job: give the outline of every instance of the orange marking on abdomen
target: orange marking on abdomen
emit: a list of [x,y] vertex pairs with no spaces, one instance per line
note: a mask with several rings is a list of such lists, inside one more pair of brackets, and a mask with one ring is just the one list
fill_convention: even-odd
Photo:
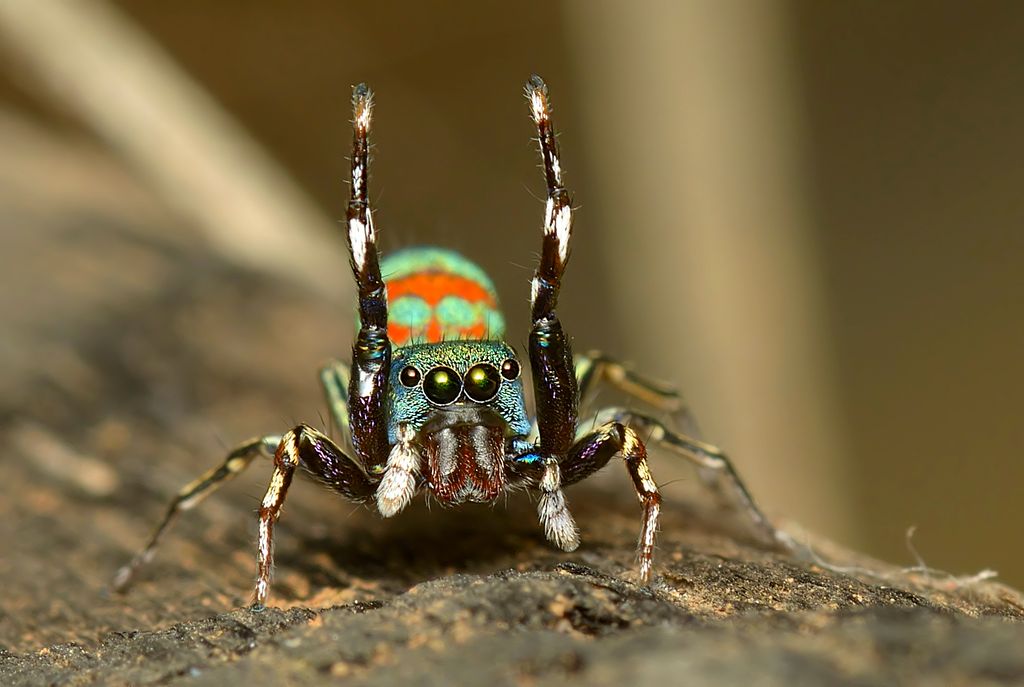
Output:
[[386,282],[389,303],[404,295],[414,295],[424,300],[429,306],[434,307],[446,296],[457,296],[469,302],[483,302],[493,308],[497,307],[495,296],[477,282],[458,275],[436,272],[424,272]]

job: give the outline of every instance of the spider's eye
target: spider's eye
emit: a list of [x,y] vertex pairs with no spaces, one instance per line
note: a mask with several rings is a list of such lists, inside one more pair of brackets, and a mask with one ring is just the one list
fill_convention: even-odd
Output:
[[501,368],[501,376],[510,381],[515,379],[519,376],[521,369],[519,363],[514,359],[510,358],[503,362]]
[[436,367],[427,373],[423,383],[424,392],[429,400],[437,405],[446,405],[455,401],[461,393],[462,384],[457,372],[447,367]]
[[498,391],[501,381],[498,371],[493,365],[482,363],[471,367],[465,375],[464,382],[467,395],[473,400],[481,403],[489,401],[494,398]]
[[421,379],[421,375],[418,369],[413,366],[406,366],[399,374],[401,384],[405,387],[410,388],[417,386]]

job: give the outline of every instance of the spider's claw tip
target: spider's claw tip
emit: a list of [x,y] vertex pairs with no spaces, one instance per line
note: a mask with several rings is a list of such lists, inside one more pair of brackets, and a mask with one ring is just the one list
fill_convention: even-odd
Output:
[[371,112],[373,107],[372,92],[365,83],[360,83],[353,88],[353,100],[354,124],[358,133],[362,135],[366,134],[370,127]]
[[529,102],[532,116],[535,122],[539,125],[545,123],[549,119],[550,113],[550,107],[548,102],[547,87],[545,83],[538,75],[534,74],[530,78],[527,83],[525,89],[527,98]]

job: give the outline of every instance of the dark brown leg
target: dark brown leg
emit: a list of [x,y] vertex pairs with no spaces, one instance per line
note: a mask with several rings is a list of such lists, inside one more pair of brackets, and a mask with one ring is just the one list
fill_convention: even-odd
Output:
[[353,501],[365,501],[374,495],[376,484],[367,477],[358,464],[347,456],[325,435],[306,425],[300,425],[283,436],[274,455],[275,468],[259,511],[258,548],[257,554],[258,574],[253,599],[253,605],[263,605],[268,594],[273,562],[273,528],[280,515],[295,469],[300,466],[317,479]]
[[368,201],[368,139],[372,116],[372,94],[365,85],[361,84],[353,90],[354,132],[351,166],[351,194],[347,212],[347,236],[350,252],[350,262],[358,288],[360,328],[354,345],[348,404],[352,443],[357,457],[367,471],[384,465],[389,451],[385,404],[392,348],[387,333],[387,303],[385,287],[380,271],[375,227]]
[[647,464],[647,452],[644,444],[633,429],[619,422],[611,422],[582,438],[573,446],[566,461],[561,464],[563,484],[567,486],[583,479],[603,467],[616,454],[621,455],[643,509],[643,519],[637,554],[641,583],[648,584],[651,577],[654,547],[660,510],[661,497]]
[[146,546],[134,556],[130,562],[118,570],[111,585],[115,591],[122,591],[130,584],[140,567],[152,559],[160,539],[181,512],[192,508],[227,482],[245,470],[258,455],[272,456],[281,439],[277,436],[268,436],[249,440],[232,450],[220,465],[211,469],[181,489],[169,506],[163,518],[151,536]]
[[[655,409],[669,413],[672,420],[669,430],[693,439],[700,439],[701,435],[696,418],[686,404],[682,396],[675,387],[654,381],[636,373],[624,364],[599,352],[594,351],[575,357],[576,374],[580,389],[581,409],[588,410],[602,383],[606,383],[630,397],[636,398]],[[737,490],[730,484],[723,484],[724,470],[709,465],[717,463],[715,454],[705,454],[701,456],[707,464],[697,463],[698,474],[705,485],[714,490],[716,497],[729,507],[746,506],[742,498],[738,505],[734,496]],[[595,424],[617,418],[605,408],[595,418]]]
[[541,490],[538,513],[548,539],[564,550],[574,550],[579,543],[578,531],[568,510],[562,490],[559,463],[565,460],[575,437],[579,402],[570,344],[555,313],[561,281],[568,258],[572,224],[571,198],[562,183],[562,170],[546,84],[535,74],[525,86],[531,114],[537,128],[540,151],[543,161],[547,191],[542,249],[538,266],[532,281],[531,298],[532,327],[529,337],[529,353],[532,370],[539,440],[538,452],[542,459],[543,471],[538,483]]
[[532,283],[531,304],[533,323],[529,339],[529,349],[532,368],[540,439],[540,453],[561,459],[571,447],[576,431],[578,397],[570,344],[555,313],[561,280],[567,262],[572,224],[571,200],[562,183],[562,171],[548,99],[546,86],[539,77],[533,76],[526,87],[532,115],[538,131],[540,149],[544,164],[547,193],[542,249],[539,263]]
[[648,441],[666,448],[675,454],[684,458],[699,467],[708,470],[717,475],[720,483],[734,495],[733,503],[739,505],[746,514],[753,526],[755,534],[766,543],[788,549],[794,548],[790,536],[775,528],[756,503],[727,455],[715,446],[671,430],[660,421],[647,415],[624,409],[609,409],[600,413],[604,417],[612,417],[617,421],[632,426],[649,437]]

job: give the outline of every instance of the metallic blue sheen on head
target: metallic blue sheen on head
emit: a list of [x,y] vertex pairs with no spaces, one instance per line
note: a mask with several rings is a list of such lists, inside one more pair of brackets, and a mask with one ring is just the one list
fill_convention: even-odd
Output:
[[[397,424],[408,422],[417,433],[433,415],[446,411],[431,404],[425,395],[422,386],[422,379],[432,369],[438,366],[451,367],[462,377],[473,366],[480,363],[488,363],[500,370],[504,361],[517,358],[513,349],[502,341],[450,341],[438,343],[411,345],[396,349],[393,354],[390,372],[389,395],[389,442],[397,442]],[[497,395],[492,400],[482,404],[477,404],[462,393],[456,404],[482,405],[492,409],[505,420],[509,427],[511,436],[524,436],[530,432],[530,423],[527,414],[521,377],[514,380],[502,379]],[[411,388],[404,387],[400,378],[401,371],[410,364],[420,371],[421,384]]]

